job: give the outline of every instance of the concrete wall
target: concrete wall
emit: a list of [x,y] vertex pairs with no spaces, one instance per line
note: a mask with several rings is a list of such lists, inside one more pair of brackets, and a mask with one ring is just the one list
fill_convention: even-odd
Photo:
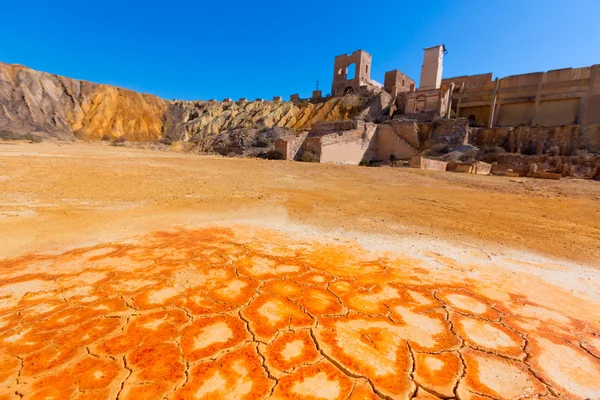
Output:
[[374,139],[377,125],[373,123],[366,123],[363,121],[352,120],[354,121],[341,121],[333,123],[324,123],[316,124],[314,128],[310,131],[302,146],[302,151],[309,151],[318,155],[320,162],[325,163],[348,164],[357,165],[363,160],[370,160],[375,156]]
[[581,99],[579,98],[575,98],[571,99],[561,99],[541,101],[539,107],[536,118],[537,124],[543,126],[556,126],[576,124],[577,122]]
[[321,138],[321,146],[320,161],[323,163],[329,163],[357,165],[364,159],[370,157],[367,153],[370,147],[377,125],[368,123],[364,130],[359,129],[351,131],[344,132],[340,134],[331,134]]
[[446,78],[442,79],[441,86],[447,86],[453,82],[459,91],[462,86],[469,87],[484,84],[488,82],[492,82],[492,78],[493,74],[491,73],[472,75],[466,76],[462,76]]
[[600,124],[600,65],[595,65],[591,68],[590,75],[590,83],[585,98],[585,105],[581,121],[582,124]]
[[532,102],[510,103],[502,104],[501,108],[497,109],[498,115],[497,126],[504,127],[526,125],[530,125],[534,119],[535,113],[535,102],[531,101]]
[[[392,155],[395,159],[409,159],[420,152],[420,127],[415,121],[405,120],[393,120],[378,125],[361,121],[341,121],[337,123],[318,124],[311,130],[302,147],[302,151],[311,151],[318,155],[321,162],[358,165],[362,161],[388,161]],[[336,127],[341,128],[352,128],[345,130],[332,130]]]
[[458,118],[463,117],[475,121],[473,122],[487,121],[489,120],[490,112],[490,106],[479,106],[475,107],[462,107],[457,111],[456,116]]
[[448,162],[429,159],[425,158],[421,156],[416,156],[411,159],[411,168],[415,168],[438,171],[446,171]]
[[378,125],[375,138],[376,139],[374,159],[384,161],[389,161],[393,155],[393,159],[408,160],[420,152],[420,140],[418,124],[414,121],[408,120],[394,120]]
[[600,64],[588,67],[564,69],[511,76],[496,80],[495,82],[477,83],[478,79],[473,79],[470,84],[453,93],[452,100],[458,116],[474,115],[478,118],[477,122],[483,123],[488,126],[518,126],[522,125],[555,126],[578,124],[600,123]]

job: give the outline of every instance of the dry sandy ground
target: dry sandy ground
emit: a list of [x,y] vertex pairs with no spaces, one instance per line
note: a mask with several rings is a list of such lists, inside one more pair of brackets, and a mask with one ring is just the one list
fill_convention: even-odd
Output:
[[65,399],[205,399],[295,398],[299,399],[456,398],[464,399],[547,398],[599,399],[600,395],[600,183],[587,181],[546,181],[385,168],[371,168],[208,157],[80,144],[0,143],[0,398]]

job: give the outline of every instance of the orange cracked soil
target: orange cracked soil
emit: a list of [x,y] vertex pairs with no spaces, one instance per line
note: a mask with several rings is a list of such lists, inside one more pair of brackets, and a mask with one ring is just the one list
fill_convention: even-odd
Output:
[[[518,272],[480,265],[477,280],[468,278],[455,262],[434,255],[429,259],[370,252],[357,245],[301,241],[277,232],[244,226],[229,226],[153,233],[120,243],[106,243],[50,255],[32,254],[0,261],[0,399],[131,399],[154,398],[177,399],[309,399],[448,398],[471,399],[545,398],[600,399],[600,323],[575,310],[567,315],[561,305],[578,303],[577,296],[539,281],[526,288],[510,285],[523,277]],[[560,299],[540,304],[546,292]]]

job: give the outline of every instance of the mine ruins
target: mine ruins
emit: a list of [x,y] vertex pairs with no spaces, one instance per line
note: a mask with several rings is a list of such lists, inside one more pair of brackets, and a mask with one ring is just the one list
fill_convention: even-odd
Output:
[[[350,121],[318,122],[309,130],[277,139],[274,147],[286,160],[299,160],[307,151],[321,162],[359,165],[398,160],[412,160],[412,166],[419,168],[465,172],[483,170],[475,168],[486,161],[493,164],[486,167],[487,173],[557,179],[563,176],[599,177],[600,158],[586,154],[600,151],[600,65],[517,75],[492,80],[492,73],[446,78],[442,77],[445,45],[425,48],[418,89],[413,80],[398,70],[386,71],[383,85],[370,78],[372,58],[364,49],[335,57],[331,92],[334,97],[356,94],[369,99],[369,108]],[[483,154],[464,163],[450,157],[449,162],[422,162],[421,158],[437,148],[449,153],[458,151],[464,153],[480,147],[493,149],[505,143],[504,151],[518,155],[509,157],[492,154]],[[357,72],[349,78],[348,72],[351,67]]]
[[425,49],[419,84],[398,70],[385,72],[383,85],[371,79],[371,56],[362,50],[335,58],[331,96],[316,88],[310,97],[197,101],[174,100],[0,63],[0,371],[0,400],[40,399],[195,400],[221,399],[376,400],[600,399],[600,182],[600,78],[599,65],[492,79],[492,74],[443,78],[444,45]]

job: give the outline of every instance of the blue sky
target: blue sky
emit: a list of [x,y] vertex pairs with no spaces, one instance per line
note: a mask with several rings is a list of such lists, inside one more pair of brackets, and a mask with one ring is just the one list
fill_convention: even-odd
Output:
[[3,0],[0,30],[0,61],[21,64],[37,69],[70,77],[120,86],[173,99],[271,98],[276,95],[288,96],[296,92],[308,97],[318,78],[325,93],[330,91],[334,55],[365,49],[373,55],[372,78],[382,82],[385,71],[398,68],[418,82],[423,48],[444,43],[449,51],[444,62],[444,77],[489,72],[500,77],[515,74],[600,63],[600,0],[515,0],[363,1],[344,0],[330,1],[210,1],[102,0],[98,1],[66,0]]

